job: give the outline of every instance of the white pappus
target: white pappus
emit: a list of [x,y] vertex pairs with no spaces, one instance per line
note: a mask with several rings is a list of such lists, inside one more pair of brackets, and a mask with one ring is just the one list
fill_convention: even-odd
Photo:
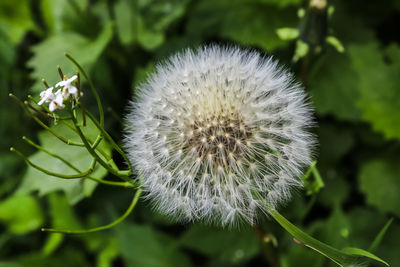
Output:
[[124,146],[138,173],[142,178],[144,189],[159,211],[181,221],[203,220],[223,225],[231,225],[242,219],[251,224],[256,223],[259,212],[266,212],[266,205],[276,207],[290,198],[292,188],[302,185],[300,177],[304,168],[310,164],[315,140],[308,130],[313,124],[312,112],[301,84],[295,82],[292,74],[278,66],[278,62],[257,52],[233,47],[224,47],[213,45],[193,50],[189,49],[175,55],[165,62],[158,65],[155,72],[148,77],[147,81],[138,87],[136,99],[130,103],[130,109],[126,119]]

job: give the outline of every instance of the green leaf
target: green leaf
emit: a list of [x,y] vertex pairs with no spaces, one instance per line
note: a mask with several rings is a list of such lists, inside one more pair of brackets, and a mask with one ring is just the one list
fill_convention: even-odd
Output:
[[301,230],[291,223],[277,211],[267,206],[268,210],[268,213],[287,231],[298,241],[306,246],[323,255],[331,260],[340,266],[350,266],[359,260],[360,256],[375,260],[388,265],[387,263],[376,256],[368,252],[361,249],[355,248],[347,248],[341,251],[322,242],[314,238]]
[[88,0],[41,0],[40,5],[42,15],[45,23],[50,33],[55,34],[62,34],[65,32],[73,30],[76,23],[83,19],[80,16],[85,10],[88,6]]
[[190,34],[195,36],[214,37],[217,35],[223,38],[227,38],[245,45],[255,45],[267,50],[271,50],[286,45],[286,41],[280,39],[276,32],[277,29],[284,27],[295,27],[297,20],[295,9],[281,9],[274,6],[255,1],[225,0],[216,1],[212,0],[206,0],[204,1],[198,1],[189,14],[189,20],[187,24],[187,29]]
[[41,208],[37,200],[33,196],[27,195],[13,195],[5,200],[0,202],[0,221],[8,226],[9,230],[14,233],[19,234],[24,234],[31,231],[38,229],[42,225],[43,221],[43,216]]
[[308,195],[312,195],[318,193],[325,185],[323,180],[316,166],[317,162],[315,160],[303,176],[302,179]]
[[33,68],[33,71],[31,76],[36,82],[31,90],[34,92],[41,92],[44,88],[41,79],[45,78],[49,85],[56,83],[59,79],[59,75],[57,71],[57,64],[61,67],[64,73],[71,76],[75,73],[76,67],[64,55],[65,51],[73,56],[86,69],[90,69],[90,66],[95,63],[98,58],[113,36],[112,24],[107,24],[104,28],[102,33],[94,40],[90,40],[76,33],[64,33],[60,35],[53,36],[45,40],[32,48],[34,55],[28,62],[26,66]]
[[[34,191],[38,191],[40,196],[46,195],[52,192],[60,190],[64,192],[70,204],[75,204],[83,198],[91,195],[98,183],[87,179],[62,179],[45,174],[29,166],[24,176],[22,183],[18,189],[18,193],[23,194]],[[80,170],[84,171],[88,169],[92,161],[92,157],[84,147],[70,146],[63,143],[47,131],[43,131],[39,133],[39,138],[41,146],[53,153],[58,154]],[[45,168],[50,171],[63,174],[75,174],[76,172],[59,160],[50,156],[42,151],[39,151],[28,158],[34,163]],[[76,133],[66,126],[61,123],[51,128],[61,135],[73,141],[80,141]],[[98,133],[94,124],[88,119],[87,126],[83,128],[86,135],[93,141]],[[108,173],[101,165],[97,164],[94,172],[89,176],[100,179]],[[109,145],[103,141],[99,146],[106,154],[111,155],[111,149]]]
[[181,0],[166,1],[146,0],[133,1],[127,0],[119,0],[114,7],[117,29],[117,33],[121,43],[124,45],[129,45],[137,42],[143,47],[148,50],[153,50],[160,46],[165,41],[165,32],[172,23],[178,19],[184,14],[188,0],[181,1]]
[[392,212],[400,216],[400,206],[397,204],[400,203],[400,181],[399,177],[400,171],[400,167],[397,162],[389,162],[381,160],[374,160],[363,165],[360,171],[359,177],[360,187],[361,191],[366,195],[367,202],[384,212]]
[[230,229],[225,229],[198,224],[195,224],[182,236],[181,241],[182,245],[201,253],[209,257],[217,258],[221,261],[236,264],[252,258],[259,253],[260,249],[259,241],[255,232],[251,228],[238,230]]
[[362,111],[362,115],[364,119],[372,124],[374,130],[381,132],[388,138],[400,138],[400,109],[398,108],[400,105],[400,80],[398,63],[396,63],[399,59],[394,52],[400,49],[397,45],[391,47],[390,53],[388,53],[388,62],[385,62],[383,55],[377,43],[373,42],[357,45],[348,45],[349,54],[359,79],[359,83],[358,87],[360,96],[358,104]]
[[382,263],[388,266],[389,266],[389,264],[368,251],[362,249],[350,247],[345,247],[347,248],[343,248],[342,251],[343,252],[349,255],[360,256],[369,258]]
[[116,238],[111,238],[107,243],[104,249],[101,250],[97,257],[97,266],[100,267],[110,267],[114,265],[112,263],[114,259],[118,257],[120,253],[120,249]]
[[293,56],[293,62],[297,62],[300,59],[304,57],[308,54],[309,50],[309,45],[301,40],[297,40],[296,45],[295,52]]
[[127,267],[128,266],[155,267],[189,266],[190,266],[189,260],[179,249],[177,242],[170,237],[155,230],[148,226],[144,226],[132,224],[124,223],[114,228],[123,259]]
[[345,50],[344,46],[343,45],[339,39],[333,36],[327,36],[326,38],[326,42],[333,46],[339,53],[343,53]]
[[36,27],[32,19],[29,3],[29,0],[21,0],[17,1],[11,0],[0,0],[0,35],[3,31],[12,44],[16,44],[20,43],[21,39],[23,38],[27,31],[35,29]]
[[369,248],[369,251],[374,252],[378,248],[386,233],[393,221],[393,218],[391,218],[384,226],[378,234],[374,240]]
[[339,119],[352,121],[361,119],[361,110],[356,106],[359,96],[357,88],[359,84],[356,71],[351,67],[351,60],[347,53],[340,54],[334,51],[330,50],[328,52],[319,58],[317,62],[313,66],[310,72],[309,79],[309,87],[311,96],[317,112],[321,115],[334,115]]
[[285,40],[291,40],[296,39],[299,35],[299,30],[296,28],[291,28],[283,27],[285,28],[280,28],[276,30],[276,32],[280,39]]
[[[78,229],[83,227],[75,215],[73,210],[68,201],[65,195],[55,192],[48,195],[48,198],[52,223],[52,228],[61,229]],[[54,233],[50,233],[45,245],[42,250],[45,255],[49,255],[53,253],[61,244],[64,238],[64,234]]]
[[116,24],[117,34],[121,43],[124,45],[132,44],[137,36],[137,22],[138,18],[135,16],[137,12],[134,8],[136,3],[132,1],[123,0],[119,0],[114,7],[114,11],[116,15]]

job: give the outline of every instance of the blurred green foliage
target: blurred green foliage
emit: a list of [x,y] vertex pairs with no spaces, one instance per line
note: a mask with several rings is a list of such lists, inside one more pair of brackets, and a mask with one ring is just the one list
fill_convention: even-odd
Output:
[[[65,146],[43,131],[7,96],[11,92],[24,100],[29,93],[35,96],[43,89],[41,78],[53,83],[58,80],[57,64],[70,76],[77,70],[63,55],[68,51],[88,70],[99,90],[103,101],[114,111],[106,114],[106,126],[117,140],[121,140],[121,122],[115,115],[122,117],[128,100],[134,92],[134,86],[143,81],[158,61],[181,49],[211,43],[234,44],[259,50],[280,60],[292,70],[310,93],[319,126],[315,130],[320,142],[317,154],[318,168],[326,187],[310,196],[303,191],[297,193],[293,199],[282,211],[291,220],[321,240],[336,247],[355,246],[367,249],[390,217],[396,218],[375,253],[394,266],[400,266],[400,167],[400,41],[396,24],[400,11],[400,1],[334,0],[327,2],[335,11],[326,18],[326,34],[337,38],[345,49],[342,53],[326,42],[307,42],[295,29],[302,31],[298,9],[309,10],[309,1],[303,0],[72,0],[0,0],[0,266],[211,266],[259,266],[308,267],[335,266],[331,262],[309,249],[295,243],[288,234],[267,218],[257,228],[223,229],[200,224],[178,225],[150,210],[148,202],[142,201],[129,218],[119,226],[107,231],[85,235],[69,236],[39,232],[41,226],[76,228],[91,227],[107,223],[123,212],[132,196],[131,190],[97,186],[93,181],[63,180],[45,175],[28,167],[7,149],[14,144],[34,162],[64,173],[62,164],[33,149],[20,139],[24,134],[51,151],[59,153],[83,170],[90,164],[90,158],[79,148]],[[309,46],[307,54],[294,64],[292,60],[300,39]],[[93,112],[97,108],[84,83],[85,105]],[[101,167],[92,176],[103,179],[106,173]],[[278,240],[276,248],[270,241],[271,234]],[[310,31],[322,25],[309,23]],[[115,157],[117,164],[123,166],[122,159]],[[68,132],[60,125],[55,125],[61,131]],[[110,148],[104,147],[105,153],[111,153]],[[319,41],[328,36],[317,36]]]

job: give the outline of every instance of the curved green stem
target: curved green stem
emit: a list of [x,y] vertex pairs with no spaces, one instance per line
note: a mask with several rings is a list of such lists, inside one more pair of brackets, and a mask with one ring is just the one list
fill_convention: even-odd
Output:
[[76,66],[83,75],[88,82],[92,92],[96,100],[99,112],[100,124],[102,127],[103,129],[104,127],[104,113],[102,104],[99,96],[95,88],[93,83],[82,67],[80,65],[72,56],[67,53],[65,53],[65,56],[76,65]]
[[[23,135],[22,139],[39,150],[53,157],[58,159],[68,166],[69,167],[78,173],[81,173],[81,171],[69,162],[62,157],[47,150],[41,146],[37,144],[28,138],[24,136]],[[92,180],[102,184],[113,186],[117,186],[127,188],[133,188],[136,186],[131,182],[125,182],[109,181],[96,178],[88,176],[84,177],[76,177],[78,178],[82,178]]]
[[49,171],[37,165],[32,162],[24,155],[19,151],[12,147],[11,146],[10,151],[14,152],[24,160],[27,164],[36,169],[48,175],[53,176],[64,179],[69,179],[82,178],[88,175],[94,171],[95,163],[96,165],[96,160],[94,159],[91,164],[89,168],[85,171],[78,174],[68,175],[61,174]]
[[[113,159],[104,151],[104,150],[99,147],[96,148],[96,149],[105,159],[109,161]],[[76,133],[78,133],[75,127],[66,121],[60,121],[61,123],[65,125],[69,128]],[[85,136],[88,141],[92,143],[93,143],[93,141]],[[70,117],[70,120],[72,120],[72,117]],[[83,143],[82,145],[84,146]]]
[[122,156],[127,163],[128,165],[129,171],[128,169],[127,175],[130,175],[132,171],[132,165],[129,159],[122,149],[116,143],[113,139],[104,128],[105,127],[101,127],[101,126],[94,116],[88,111],[87,110],[87,115],[96,126],[98,129],[110,143],[115,150]]
[[103,159],[101,159],[94,149],[93,150],[91,146],[80,128],[77,124],[76,118],[73,115],[73,113],[71,109],[70,110],[71,114],[73,117],[72,120],[79,136],[81,139],[84,145],[88,151],[99,163],[101,165],[107,170],[114,175],[126,181],[132,180],[127,176],[123,176],[116,170],[110,167],[110,165],[106,163]]
[[62,157],[47,150],[41,146],[37,144],[28,138],[24,136],[23,135],[22,139],[37,149],[44,152],[52,157],[59,159],[61,161],[72,169],[79,173],[82,172],[74,166],[68,161]]
[[83,234],[95,232],[108,229],[120,223],[121,222],[132,212],[138,201],[142,192],[142,190],[140,187],[136,192],[129,207],[121,217],[109,224],[102,226],[94,228],[81,230],[76,230],[60,229],[42,228],[41,231],[46,232],[58,233],[73,234]]

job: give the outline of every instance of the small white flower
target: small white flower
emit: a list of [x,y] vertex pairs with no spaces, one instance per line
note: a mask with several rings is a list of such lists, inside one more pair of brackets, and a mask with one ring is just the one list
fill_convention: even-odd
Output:
[[64,97],[63,96],[60,89],[53,95],[56,96],[52,100],[49,105],[49,110],[52,112],[57,109],[60,109],[64,107],[63,104]]
[[53,92],[53,87],[50,87],[40,93],[41,100],[38,103],[38,105],[42,105],[44,103],[48,103],[52,101],[55,97],[54,93]]
[[72,85],[72,82],[76,80],[78,77],[79,76],[75,75],[70,78],[57,83],[56,85],[56,89],[58,87],[62,87],[62,94],[64,98],[68,98],[71,94],[75,98],[79,97],[78,96],[78,91],[76,87]]
[[152,200],[159,211],[185,221],[203,219],[223,225],[232,224],[242,219],[252,224],[256,222],[260,212],[266,212],[266,204],[274,207],[288,200],[293,187],[302,185],[300,177],[304,168],[310,164],[314,138],[307,130],[313,125],[312,112],[303,89],[294,79],[292,74],[278,66],[278,62],[253,51],[215,46],[208,46],[195,51],[189,50],[177,54],[163,64],[158,65],[156,70],[145,83],[138,88],[136,101],[131,103],[131,111],[127,117],[126,124],[125,147],[137,171],[143,179],[143,185],[148,197]]

